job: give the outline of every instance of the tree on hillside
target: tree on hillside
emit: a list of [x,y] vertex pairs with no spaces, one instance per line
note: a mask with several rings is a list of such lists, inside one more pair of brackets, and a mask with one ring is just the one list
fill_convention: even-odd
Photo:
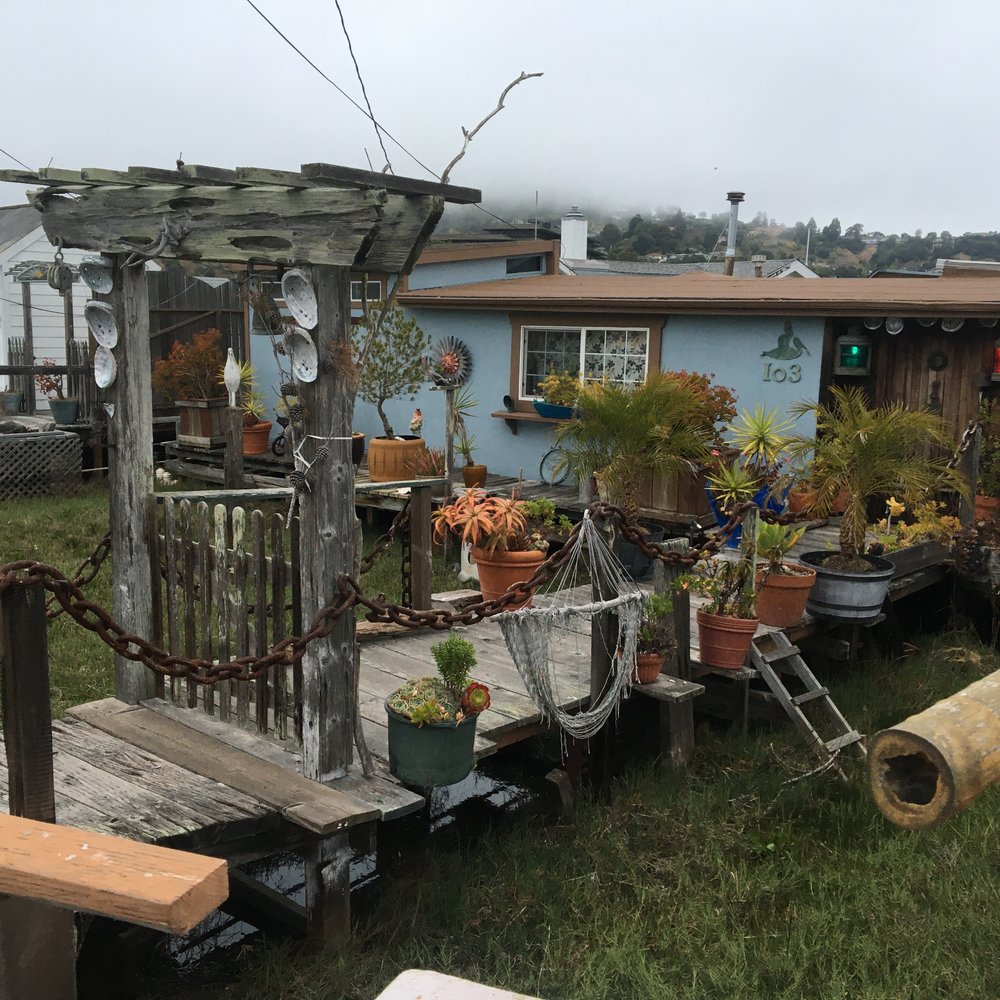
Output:
[[600,232],[599,241],[609,251],[618,243],[622,240],[622,234],[620,228],[613,223],[607,223]]
[[840,240],[841,234],[841,224],[838,218],[834,217],[831,221],[822,231],[822,236],[825,243],[830,246],[834,245]]

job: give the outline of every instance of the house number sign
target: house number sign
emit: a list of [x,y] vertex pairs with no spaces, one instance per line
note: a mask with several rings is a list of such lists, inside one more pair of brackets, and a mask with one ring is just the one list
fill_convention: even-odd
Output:
[[794,332],[791,322],[785,321],[782,333],[778,335],[776,346],[770,350],[761,352],[761,356],[774,359],[764,364],[763,381],[798,383],[801,379],[801,365],[792,363],[784,366],[775,365],[775,361],[787,362],[797,360],[803,353],[810,354],[808,348]]

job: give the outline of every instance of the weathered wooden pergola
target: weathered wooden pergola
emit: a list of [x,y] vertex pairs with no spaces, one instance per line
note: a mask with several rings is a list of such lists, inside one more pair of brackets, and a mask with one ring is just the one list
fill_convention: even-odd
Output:
[[[318,378],[296,387],[304,412],[306,458],[314,463],[299,507],[303,543],[300,575],[304,621],[308,621],[334,597],[338,575],[351,571],[354,554],[354,475],[350,447],[354,404],[349,285],[350,271],[409,272],[441,216],[446,202],[479,202],[477,190],[318,163],[302,166],[298,172],[251,168],[224,169],[193,165],[170,171],[155,168],[0,171],[0,180],[34,186],[28,195],[52,244],[96,251],[109,257],[114,288],[102,298],[112,307],[120,336],[113,352],[118,376],[102,398],[108,426],[113,576],[113,617],[131,632],[146,639],[155,636],[149,541],[154,516],[152,411],[148,302],[144,263],[151,258],[173,258],[191,261],[302,267],[309,274],[317,296],[319,320],[311,334],[318,352]],[[305,777],[324,782],[345,775],[352,761],[354,617],[343,614],[328,637],[311,643],[303,660],[302,751]],[[346,834],[337,834],[322,846],[319,869],[328,894],[342,898],[349,890]],[[133,705],[155,694],[155,674],[142,665],[116,655],[116,696]]]

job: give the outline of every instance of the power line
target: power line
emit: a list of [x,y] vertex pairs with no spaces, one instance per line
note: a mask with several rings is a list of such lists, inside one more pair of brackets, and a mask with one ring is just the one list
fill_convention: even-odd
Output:
[[288,45],[312,68],[327,82],[332,86],[356,108],[367,117],[394,143],[423,169],[439,180],[439,175],[431,168],[425,164],[412,153],[368,112],[328,76],[269,19],[252,0],[245,0],[271,28]]
[[[32,312],[38,311],[63,316],[65,312],[62,310],[57,310],[36,305],[37,304],[32,303],[31,308]],[[23,301],[0,296],[0,300],[17,305],[23,305]]]
[[14,162],[21,166],[30,171],[32,169],[25,163],[14,156],[6,150],[0,147],[0,153],[6,156]]
[[388,171],[392,173],[392,166],[382,138],[379,125],[375,118],[358,63],[354,53],[351,39],[345,21],[339,0],[335,0],[336,6],[348,47],[368,110],[368,114],[373,124],[385,158]]

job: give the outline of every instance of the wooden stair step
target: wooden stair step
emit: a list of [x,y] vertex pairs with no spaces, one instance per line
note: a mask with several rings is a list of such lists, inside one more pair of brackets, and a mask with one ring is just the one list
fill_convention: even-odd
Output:
[[757,650],[757,655],[766,663],[775,663],[793,656],[800,654],[801,650],[796,646],[790,644],[771,650],[765,651]]
[[798,706],[823,697],[829,696],[829,690],[824,687],[806,692],[791,698],[792,704]]
[[824,745],[831,754],[843,748],[859,742],[863,739],[862,735],[856,731],[852,730],[851,731],[839,737],[825,742]]
[[655,681],[644,685],[633,681],[632,691],[660,701],[678,703],[690,700],[704,692],[704,686],[665,674],[660,674]]

